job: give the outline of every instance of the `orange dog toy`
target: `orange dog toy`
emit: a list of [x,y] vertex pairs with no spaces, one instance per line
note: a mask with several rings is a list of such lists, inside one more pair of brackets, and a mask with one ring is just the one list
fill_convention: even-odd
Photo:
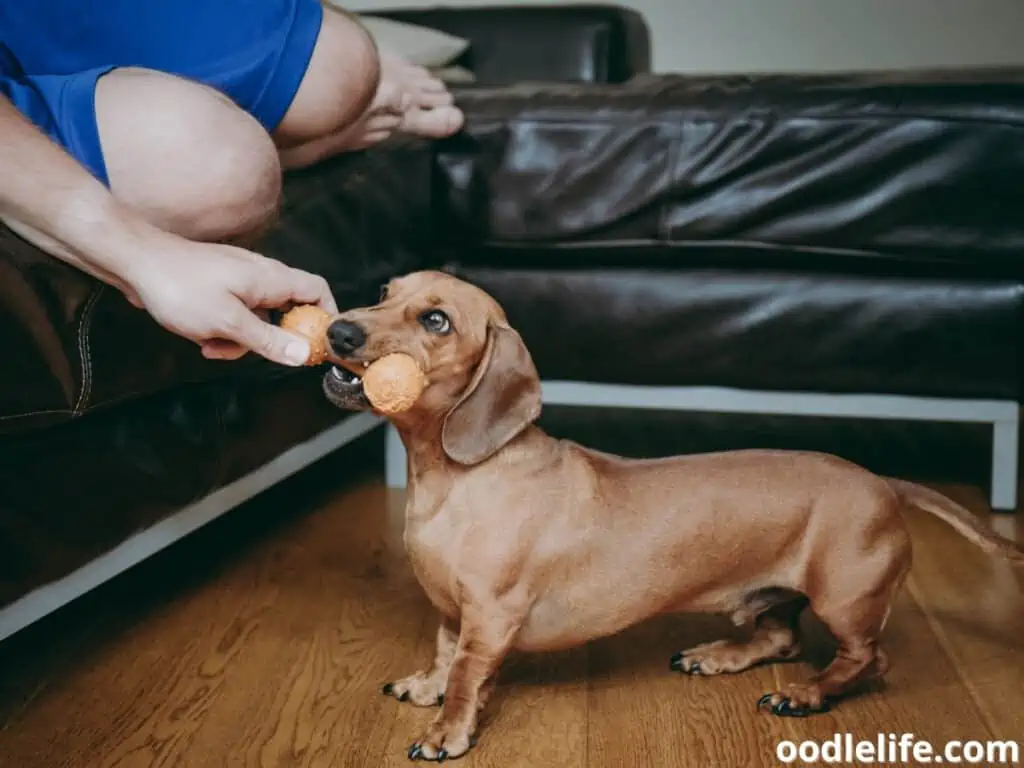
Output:
[[328,312],[315,305],[302,305],[292,309],[283,316],[280,324],[281,328],[302,336],[309,341],[310,349],[309,356],[305,364],[311,366],[319,365],[325,361],[329,354],[327,335],[327,329],[332,317]]
[[403,353],[392,353],[381,358],[370,365],[365,371],[362,378],[364,394],[376,410],[386,413],[397,413],[407,410],[413,406],[425,388],[427,383],[424,373],[413,358]]

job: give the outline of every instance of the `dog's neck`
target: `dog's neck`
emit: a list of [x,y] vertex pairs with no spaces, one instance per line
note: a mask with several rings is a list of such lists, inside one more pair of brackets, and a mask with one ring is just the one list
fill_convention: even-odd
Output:
[[[450,458],[444,450],[442,436],[443,424],[441,420],[424,419],[392,422],[404,445],[408,459],[409,483],[438,479],[445,483],[474,469],[474,467],[462,465]],[[530,456],[538,458],[547,454],[551,448],[557,448],[557,441],[535,425],[530,425],[501,449],[507,457],[520,453],[517,447],[527,443],[532,445]]]
[[450,472],[454,463],[446,455],[442,446],[442,421],[431,418],[393,420],[392,423],[399,435],[405,448],[408,457],[410,481],[415,481],[433,473]]

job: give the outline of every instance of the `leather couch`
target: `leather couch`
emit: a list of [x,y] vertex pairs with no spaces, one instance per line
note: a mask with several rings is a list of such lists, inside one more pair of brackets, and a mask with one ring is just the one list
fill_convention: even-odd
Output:
[[[616,406],[640,436],[628,450],[647,454],[782,443],[774,435],[697,441],[657,439],[656,433],[685,433],[692,424],[671,410],[817,417],[819,434],[786,446],[831,450],[893,475],[911,467],[891,453],[914,443],[923,456],[921,437],[942,432],[949,462],[974,463],[971,479],[987,486],[994,509],[1016,509],[1024,224],[1018,210],[1024,189],[1024,70],[965,71],[733,76],[639,75],[622,84],[522,84],[513,88],[472,88],[459,95],[469,120],[466,132],[441,146],[436,163],[437,259],[496,296],[522,333],[548,386],[545,402],[568,406]],[[836,416],[853,418],[866,441],[841,441]],[[617,430],[608,438],[592,435],[605,449],[623,451],[628,443]],[[708,431],[728,431],[722,420]],[[592,410],[572,424],[596,418]]]
[[[333,160],[286,178],[283,219],[259,247],[264,253],[327,276],[341,306],[372,302],[387,277],[423,267],[444,267],[494,292],[522,332],[547,383],[633,387],[633,405],[606,417],[659,422],[671,438],[682,433],[672,407],[650,410],[641,398],[705,397],[729,411],[729,397],[793,395],[792,404],[830,396],[841,410],[876,396],[942,421],[959,419],[962,403],[1016,407],[1021,385],[1018,364],[1024,225],[1015,210],[1024,188],[1023,75],[1016,72],[910,73],[837,76],[653,76],[645,20],[613,5],[392,11],[383,15],[452,31],[474,41],[461,64],[474,71],[477,83],[457,89],[469,121],[462,135],[434,144],[405,141]],[[283,371],[257,360],[212,364],[101,286],[0,229],[0,339],[9,372],[0,382],[0,607],[0,638],[375,425],[336,411],[319,396],[319,371]],[[545,412],[554,427],[587,428],[593,411],[571,408]],[[646,432],[633,445],[605,444],[622,452],[649,452],[682,445]],[[962,461],[987,464],[988,432],[969,445],[984,446]],[[930,436],[931,422],[916,412],[909,417]]]

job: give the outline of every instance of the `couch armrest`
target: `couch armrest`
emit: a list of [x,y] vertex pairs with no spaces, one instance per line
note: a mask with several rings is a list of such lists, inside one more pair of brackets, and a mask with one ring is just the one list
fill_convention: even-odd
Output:
[[474,72],[477,84],[490,86],[526,81],[543,81],[620,83],[651,70],[649,30],[642,15],[630,9],[613,5],[553,5],[549,6],[490,6],[465,8],[443,7],[419,9],[390,9],[364,14],[432,28],[470,40],[470,48],[456,63]]

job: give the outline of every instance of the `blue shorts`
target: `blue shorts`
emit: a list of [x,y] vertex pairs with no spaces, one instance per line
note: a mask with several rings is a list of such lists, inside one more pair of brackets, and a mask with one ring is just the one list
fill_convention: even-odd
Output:
[[8,98],[24,115],[105,184],[109,184],[98,133],[95,109],[95,84],[102,75],[118,67],[141,67],[187,78],[217,88],[272,132],[286,113],[303,78],[319,34],[323,11],[320,0],[0,0],[0,93]]

